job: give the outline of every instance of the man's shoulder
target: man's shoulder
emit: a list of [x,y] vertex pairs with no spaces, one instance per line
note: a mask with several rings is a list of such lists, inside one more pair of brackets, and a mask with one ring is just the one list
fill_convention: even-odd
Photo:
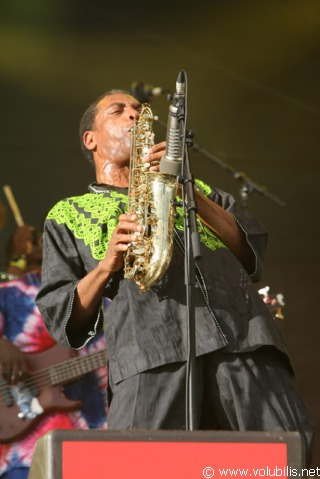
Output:
[[74,204],[78,204],[84,201],[88,201],[89,199],[94,197],[94,194],[90,192],[80,195],[66,197],[56,202],[52,208],[52,210],[56,208],[68,208],[68,206],[70,206]]
[[86,203],[90,203],[91,199],[94,195],[91,193],[87,193],[82,195],[76,196],[72,196],[64,198],[58,201],[49,211],[46,220],[56,220],[59,222],[69,216],[73,214],[72,213],[77,207]]
[[97,194],[93,192],[89,192],[81,195],[67,197],[60,200],[51,208],[48,214],[48,218],[54,217],[58,214],[62,213],[67,214],[73,210],[86,209],[90,209],[96,205],[105,202],[108,195],[104,193]]
[[80,195],[67,197],[57,202],[50,210],[47,216],[46,220],[52,220],[59,224],[66,224],[70,226],[70,224],[75,222],[79,225],[84,220],[96,220],[99,222],[104,222],[112,217],[118,217],[121,212],[126,208],[127,196],[115,191],[110,191],[106,190],[102,192],[90,192]]

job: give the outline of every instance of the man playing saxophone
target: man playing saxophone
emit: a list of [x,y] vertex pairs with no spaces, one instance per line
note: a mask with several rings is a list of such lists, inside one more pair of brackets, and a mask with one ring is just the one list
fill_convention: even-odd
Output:
[[[45,223],[42,283],[37,302],[48,329],[56,341],[75,349],[82,348],[103,326],[108,347],[110,385],[113,393],[108,419],[109,429],[185,429],[185,395],[187,344],[187,331],[183,244],[183,217],[174,219],[177,238],[174,242],[171,263],[161,278],[142,294],[135,282],[124,277],[124,256],[130,245],[138,240],[143,228],[135,214],[127,214],[131,129],[139,119],[141,104],[126,92],[114,90],[105,94],[87,108],[81,120],[80,134],[83,153],[95,166],[95,179],[86,194],[61,200],[50,210]],[[259,220],[238,214],[233,196],[197,180],[195,197],[198,210],[198,228],[201,246],[201,259],[197,262],[198,284],[195,290],[195,301],[198,411],[199,429],[300,431],[304,439],[309,462],[313,433],[306,410],[295,388],[292,369],[284,343],[273,318],[268,311],[254,284],[260,277],[267,235]],[[143,161],[150,164],[150,171],[159,172],[158,162],[164,154],[166,144],[162,143],[152,145]],[[103,296],[113,299],[104,318],[101,307]]]

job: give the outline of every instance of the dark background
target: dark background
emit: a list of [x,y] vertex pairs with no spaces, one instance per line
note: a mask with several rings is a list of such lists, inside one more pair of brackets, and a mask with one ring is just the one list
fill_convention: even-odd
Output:
[[[237,171],[242,171],[288,205],[283,208],[263,194],[253,193],[250,198],[250,210],[262,220],[271,232],[263,279],[257,287],[270,286],[272,292],[284,294],[286,306],[282,309],[286,319],[277,321],[286,339],[296,371],[298,388],[306,404],[318,435],[320,431],[319,410],[319,288],[319,215],[318,211],[320,98],[320,0],[233,0],[163,1],[33,0],[11,0],[0,6],[0,133],[1,185],[9,184],[19,205],[24,221],[37,227],[53,204],[62,197],[83,193],[94,176],[92,168],[81,155],[78,137],[79,118],[87,105],[106,90],[113,88],[128,89],[134,80],[174,90],[177,73],[184,68],[188,78],[188,125],[195,135],[195,139],[209,154],[222,160]],[[233,175],[202,154],[190,151],[193,173],[207,182],[232,192],[238,198],[241,184]],[[0,245],[2,253],[5,242],[16,226],[1,187],[0,198],[2,203]],[[164,95],[151,100],[153,111],[166,123],[169,103]],[[320,446],[318,436],[312,466],[320,466]],[[164,139],[166,131],[155,125],[156,139]]]

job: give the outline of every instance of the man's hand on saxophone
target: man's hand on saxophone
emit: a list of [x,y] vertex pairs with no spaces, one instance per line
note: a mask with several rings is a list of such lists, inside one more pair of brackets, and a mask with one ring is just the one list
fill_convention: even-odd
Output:
[[166,142],[162,140],[162,142],[155,144],[150,148],[149,152],[145,158],[142,160],[146,163],[150,163],[150,171],[155,172],[159,172],[159,167],[160,161],[163,156],[165,153],[166,146]]
[[137,221],[137,214],[121,214],[119,217],[119,222],[111,237],[105,258],[100,263],[100,268],[108,275],[112,275],[123,267],[123,253],[127,251],[131,243],[137,240],[142,229],[142,226]]

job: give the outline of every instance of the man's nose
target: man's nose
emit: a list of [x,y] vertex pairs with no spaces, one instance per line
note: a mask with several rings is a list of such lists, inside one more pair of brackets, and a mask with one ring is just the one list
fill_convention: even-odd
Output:
[[134,108],[132,106],[128,106],[127,109],[127,113],[128,117],[132,120],[138,120],[139,116],[139,111],[138,111]]

